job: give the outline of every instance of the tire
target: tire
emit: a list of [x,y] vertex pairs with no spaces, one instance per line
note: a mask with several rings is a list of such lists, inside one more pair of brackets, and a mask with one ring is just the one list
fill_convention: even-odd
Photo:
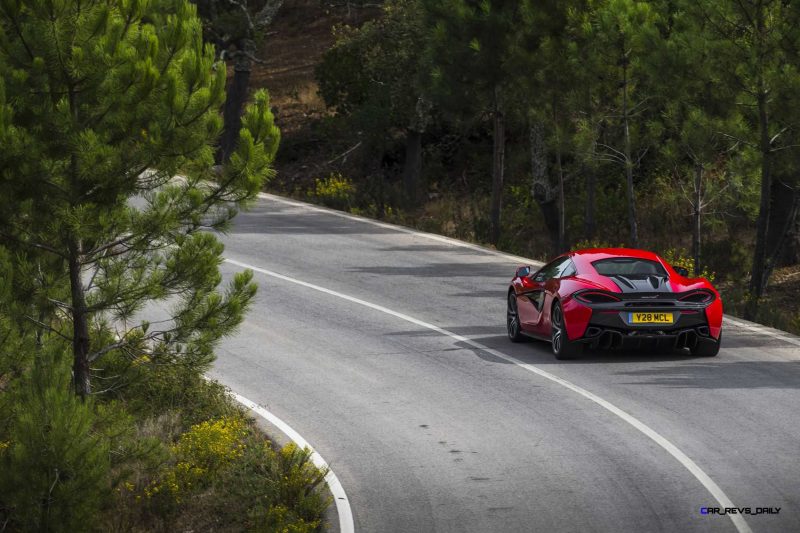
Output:
[[708,339],[699,339],[695,347],[691,349],[691,354],[695,356],[704,357],[714,357],[718,355],[721,344],[722,335],[721,332],[718,340]]
[[508,295],[507,306],[507,333],[510,340],[515,343],[525,342],[526,338],[522,332],[519,318],[516,294],[511,290]]
[[565,326],[563,313],[560,302],[556,301],[553,305],[551,312],[551,342],[554,355],[557,360],[567,360],[576,358],[582,351],[583,346],[568,339]]

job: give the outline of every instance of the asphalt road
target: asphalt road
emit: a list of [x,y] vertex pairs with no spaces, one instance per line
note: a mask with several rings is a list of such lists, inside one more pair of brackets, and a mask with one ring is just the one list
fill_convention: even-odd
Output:
[[[777,338],[739,325],[726,324],[721,354],[712,360],[682,355],[592,353],[574,361],[556,362],[545,343],[511,344],[505,336],[505,291],[518,261],[485,251],[468,248],[274,199],[261,199],[250,212],[240,214],[224,241],[228,258],[374,304],[385,311],[256,271],[260,294],[238,334],[222,343],[212,375],[289,423],[329,461],[349,496],[358,532],[644,531],[736,531],[730,517],[702,515],[699,508],[719,506],[705,484],[654,440],[595,402],[516,363],[529,364],[583,388],[639,420],[689,457],[738,507],[780,507],[780,513],[744,517],[752,531],[800,531],[800,343],[796,337]],[[390,314],[386,310],[410,316],[472,340],[467,343]],[[226,262],[222,271],[228,275],[242,268]],[[475,343],[498,351],[490,354]]]

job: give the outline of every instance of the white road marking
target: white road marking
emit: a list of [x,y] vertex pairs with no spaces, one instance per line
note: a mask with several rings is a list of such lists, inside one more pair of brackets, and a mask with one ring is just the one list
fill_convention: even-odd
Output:
[[[266,193],[259,193],[258,197],[314,211],[322,212],[331,215],[363,223],[444,243],[457,247],[466,248],[493,255],[524,265],[529,265],[537,268],[543,266],[542,262],[469,243],[435,234],[424,232],[393,224],[383,222],[304,202]],[[733,325],[764,335],[779,339],[795,345],[800,346],[800,339],[785,332],[778,333],[738,320],[726,314],[724,320]]]
[[[525,369],[562,386],[582,396],[607,410],[642,433],[665,450],[687,469],[709,492],[722,507],[735,507],[727,495],[696,463],[671,442],[646,424],[606,400],[583,388],[533,365],[520,361],[515,358],[481,344],[471,339],[410,316],[370,302],[275,272],[227,258],[225,262],[275,278],[333,296],[374,310],[436,332],[473,347]],[[728,514],[739,533],[752,533],[750,527],[740,514]]]
[[241,404],[255,412],[277,427],[301,448],[308,448],[311,452],[311,459],[317,468],[329,470],[325,479],[330,490],[333,495],[338,514],[341,533],[354,533],[355,529],[353,516],[349,501],[342,485],[338,478],[328,464],[322,457],[303,437],[284,421],[263,407],[248,399],[232,391],[231,396]]

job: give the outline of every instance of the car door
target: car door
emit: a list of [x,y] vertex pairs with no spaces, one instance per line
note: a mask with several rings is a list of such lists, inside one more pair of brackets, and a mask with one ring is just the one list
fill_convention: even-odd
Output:
[[543,328],[542,319],[543,311],[548,300],[547,295],[548,282],[560,273],[565,263],[570,261],[568,257],[560,257],[544,266],[537,272],[529,276],[529,287],[522,293],[517,296],[519,317],[525,331],[541,333]]
[[551,324],[549,311],[552,307],[553,301],[560,292],[561,278],[572,276],[576,274],[576,269],[571,259],[567,256],[555,260],[552,269],[546,273],[546,278],[543,282],[543,299],[541,317],[538,323],[536,332],[544,336],[549,336],[551,332]]

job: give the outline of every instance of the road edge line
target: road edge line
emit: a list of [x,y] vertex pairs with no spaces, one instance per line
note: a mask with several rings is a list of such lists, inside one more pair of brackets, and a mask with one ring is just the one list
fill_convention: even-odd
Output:
[[[441,334],[518,366],[566,388],[593,402],[619,418],[644,435],[667,452],[692,474],[722,507],[731,508],[735,507],[732,501],[722,489],[702,468],[670,441],[655,430],[634,416],[599,396],[569,381],[529,363],[523,362],[514,357],[488,347],[469,338],[397,311],[358,298],[272,271],[257,267],[228,258],[223,261],[233,265],[252,270],[268,276],[312,289],[369,308]],[[739,533],[752,533],[752,530],[741,514],[729,514],[728,516]]]
[[339,520],[340,533],[355,533],[354,520],[348,497],[340,481],[327,462],[303,437],[288,424],[265,408],[230,389],[228,394],[239,403],[257,414],[275,426],[281,431],[300,448],[308,448],[311,452],[311,460],[317,468],[328,470],[325,480],[333,496]]

